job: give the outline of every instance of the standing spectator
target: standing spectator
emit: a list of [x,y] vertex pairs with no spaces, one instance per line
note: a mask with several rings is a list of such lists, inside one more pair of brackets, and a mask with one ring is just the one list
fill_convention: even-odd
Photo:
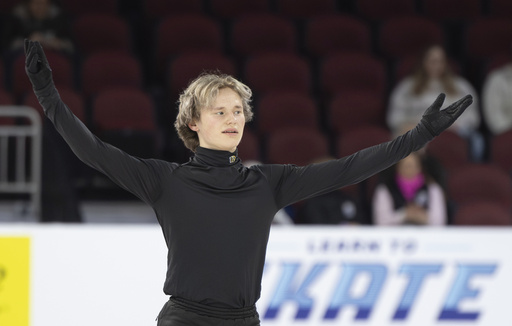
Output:
[[46,49],[71,53],[74,47],[71,38],[71,30],[69,21],[67,17],[60,7],[55,4],[53,0],[22,0],[20,4],[14,7],[8,20],[5,29],[3,40],[5,42],[4,49],[15,52],[23,50],[24,39],[28,39],[40,42]]
[[492,134],[496,135],[506,131],[512,129],[512,62],[511,62],[490,72],[485,81],[482,92],[483,108],[483,114],[487,127]]
[[480,122],[476,92],[469,82],[463,78],[453,73],[448,64],[445,51],[441,46],[435,45],[428,48],[419,59],[415,72],[398,83],[391,94],[387,118],[388,127],[395,133],[403,129],[405,125],[417,124],[421,118],[423,109],[427,103],[431,103],[441,91],[446,94],[448,103],[464,94],[471,94],[475,101],[473,106],[467,110],[466,114],[454,123],[450,129],[454,131],[469,141],[472,159],[476,161],[481,159],[484,149],[484,141],[482,136],[478,131]]
[[379,225],[401,225],[405,224],[420,225],[445,225],[447,220],[446,203],[444,192],[440,185],[427,175],[422,165],[422,158],[416,151],[400,161],[388,171],[389,175],[385,175],[382,182],[376,188],[373,199],[373,214],[374,224]]

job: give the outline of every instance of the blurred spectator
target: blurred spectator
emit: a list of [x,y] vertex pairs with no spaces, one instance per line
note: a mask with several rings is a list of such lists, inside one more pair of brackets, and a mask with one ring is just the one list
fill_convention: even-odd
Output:
[[[297,209],[297,224],[327,224],[331,225],[335,224],[352,225],[368,224],[369,220],[363,208],[359,194],[357,192],[359,188],[355,185],[350,188],[344,188],[304,200],[300,204]],[[314,161],[313,163],[319,163],[333,159],[332,157],[326,157]]]
[[11,51],[16,51],[23,48],[23,39],[28,38],[35,41],[39,41],[46,49],[68,52],[72,52],[74,48],[71,39],[71,30],[69,20],[60,7],[55,4],[53,0],[22,0],[21,3],[14,7],[5,26],[3,41],[5,42],[4,49]]
[[487,127],[492,134],[496,135],[512,129],[512,59],[509,63],[490,72],[485,81],[482,90],[483,114]]
[[428,48],[419,59],[414,73],[404,78],[392,91],[387,116],[387,122],[390,129],[395,133],[406,125],[417,124],[420,120],[425,108],[429,106],[441,92],[446,93],[446,99],[443,107],[447,106],[462,96],[469,94],[473,95],[473,103],[453,125],[451,129],[469,141],[472,159],[478,162],[482,157],[484,150],[484,141],[482,136],[478,131],[480,120],[478,109],[478,98],[475,90],[468,81],[452,72],[448,64],[445,51],[441,46],[435,45]]
[[382,180],[376,188],[374,193],[372,206],[373,208],[373,220],[375,225],[445,225],[447,222],[447,205],[444,192],[440,185],[429,176],[423,166],[422,158],[418,152],[414,152],[402,160],[386,171],[382,173]]
[[299,208],[297,213],[298,219],[298,223],[303,224],[333,224],[356,225],[364,224],[365,220],[363,210],[358,199],[353,197],[348,193],[342,190],[337,190],[305,200]]

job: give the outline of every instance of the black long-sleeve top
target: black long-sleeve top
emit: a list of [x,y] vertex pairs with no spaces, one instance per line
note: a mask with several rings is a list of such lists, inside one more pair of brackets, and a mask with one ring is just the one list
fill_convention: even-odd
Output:
[[[217,151],[199,147],[189,162],[181,164],[154,159],[142,159],[132,156],[98,139],[75,117],[54,91],[47,96],[38,96],[47,115],[74,152],[82,161],[105,174],[121,187],[131,192],[152,207],[161,226],[168,249],[168,267],[164,288],[166,294],[214,306],[238,308],[253,305],[259,297],[267,243],[272,219],[279,209],[297,201],[359,182],[392,165],[412,152],[421,148],[433,137],[421,123],[414,129],[392,141],[368,148],[343,158],[302,167],[291,165],[258,165],[248,168],[243,166],[236,153]],[[234,161],[229,159],[233,156],[237,157]]]

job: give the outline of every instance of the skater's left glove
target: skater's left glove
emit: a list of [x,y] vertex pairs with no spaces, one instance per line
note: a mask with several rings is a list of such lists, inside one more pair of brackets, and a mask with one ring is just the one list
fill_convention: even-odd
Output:
[[445,94],[441,93],[430,107],[426,111],[423,115],[420,123],[422,123],[429,131],[433,136],[437,136],[452,125],[456,120],[473,102],[473,98],[471,95],[467,95],[449,106],[445,109],[441,110],[442,105],[445,99]]
[[24,46],[26,59],[25,60],[25,70],[33,87],[34,92],[38,95],[38,93],[48,91],[55,87],[52,76],[52,71],[47,60],[46,56],[40,43],[36,41],[32,41],[25,39]]

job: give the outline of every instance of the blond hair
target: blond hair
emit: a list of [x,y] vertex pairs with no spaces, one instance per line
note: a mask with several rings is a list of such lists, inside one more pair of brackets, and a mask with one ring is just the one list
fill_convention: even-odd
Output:
[[189,84],[187,88],[180,94],[179,101],[179,111],[174,125],[180,138],[186,147],[194,152],[199,145],[199,139],[197,133],[189,128],[189,123],[199,120],[202,109],[211,107],[220,90],[224,88],[230,88],[241,97],[245,119],[245,123],[251,121],[253,117],[253,112],[250,104],[252,95],[252,92],[250,88],[230,75],[215,73],[203,73]]

